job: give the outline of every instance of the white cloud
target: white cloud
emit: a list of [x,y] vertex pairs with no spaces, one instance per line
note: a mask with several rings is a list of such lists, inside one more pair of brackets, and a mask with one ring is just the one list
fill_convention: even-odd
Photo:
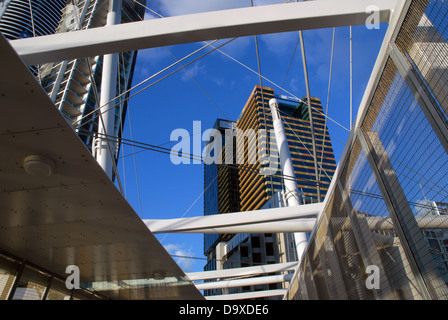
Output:
[[[267,49],[272,52],[278,54],[286,53],[290,54],[295,46],[297,42],[299,36],[298,32],[286,32],[284,33],[266,34],[259,37]],[[300,43],[297,48],[300,50]],[[284,50],[289,49],[291,50]]]
[[[205,12],[221,10],[244,7],[248,7],[251,5],[250,0],[157,0],[153,2],[151,9],[156,10],[155,8],[161,11],[160,13],[166,16],[172,16]],[[254,0],[254,6],[274,4],[277,4],[285,2],[285,0]]]
[[187,249],[184,248],[184,245],[174,244],[168,244],[164,245],[164,247],[168,252],[169,254],[173,256],[174,259],[181,269],[185,272],[191,272],[193,269],[195,265],[195,260],[191,258],[187,258],[187,257],[191,257],[193,256],[193,252],[191,248]]
[[181,79],[183,81],[188,81],[192,79],[190,78],[195,78],[204,73],[206,68],[206,67],[199,61],[183,69],[183,73]]

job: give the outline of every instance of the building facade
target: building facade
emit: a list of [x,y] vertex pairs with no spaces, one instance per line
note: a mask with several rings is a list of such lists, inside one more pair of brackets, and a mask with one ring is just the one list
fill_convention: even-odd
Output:
[[[235,140],[234,133],[236,129],[236,122],[222,119],[216,119],[213,129],[220,133],[215,136],[211,136],[205,148],[211,147],[214,142],[215,143],[214,139],[220,138],[220,150],[214,150],[219,154],[211,155],[220,159],[204,166],[204,215],[222,214],[240,211],[239,201],[238,170],[236,166],[226,164],[226,150],[232,148],[228,152],[229,155],[234,155],[235,147]],[[208,258],[208,262],[204,269],[207,270],[219,270],[223,268],[221,248],[223,248],[222,241],[227,241],[234,235],[224,234],[204,234],[204,253]],[[222,294],[220,289],[207,292],[209,294]],[[232,139],[231,143],[226,139]]]
[[[9,40],[54,34],[62,17],[62,10],[65,6],[67,1],[63,0],[4,0],[0,2],[0,32],[5,38]],[[38,66],[33,66],[29,68],[34,75],[38,76]]]
[[[83,58],[46,64],[40,68],[41,79],[42,85],[56,106],[64,116],[75,128],[81,139],[95,156],[98,148],[96,136],[100,119],[97,111],[101,89],[102,56]],[[61,33],[81,29],[87,29],[105,26],[109,7],[109,0],[86,0],[78,1],[76,6],[69,2],[63,10],[63,15],[56,32]],[[128,103],[129,91],[131,87],[133,74],[137,56],[137,51],[119,53],[119,67],[117,86],[116,90],[118,98],[110,102],[108,108],[115,109],[115,123],[113,132],[108,133],[108,136],[121,137]],[[143,20],[145,8],[140,4],[146,5],[144,0],[141,4],[127,0],[122,3],[121,23]],[[117,141],[113,151],[117,161],[120,145]]]
[[274,193],[283,190],[283,180],[273,126],[272,116],[268,103],[271,98],[277,98],[281,115],[283,119],[298,186],[305,198],[305,202],[317,202],[319,187],[322,201],[325,195],[336,168],[336,163],[320,99],[311,97],[311,103],[317,159],[318,177],[316,174],[313,150],[311,123],[305,97],[302,101],[277,95],[272,88],[264,88],[263,93],[258,85],[252,92],[237,122],[237,128],[242,132],[237,138],[237,144],[240,148],[242,169],[239,171],[241,211],[256,210],[261,208]]

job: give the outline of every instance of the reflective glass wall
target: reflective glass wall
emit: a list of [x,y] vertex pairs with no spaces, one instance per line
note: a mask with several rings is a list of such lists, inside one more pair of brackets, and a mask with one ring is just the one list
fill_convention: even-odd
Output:
[[4,254],[0,253],[0,300],[103,300],[105,298],[99,294],[82,288],[69,290],[66,286],[65,279],[61,278],[31,264]]
[[448,193],[448,54],[448,3],[444,1],[413,0],[407,2],[397,28],[393,34],[374,86],[363,113],[359,117],[350,142],[326,199],[326,206],[310,239],[308,249],[288,292],[287,299],[448,299],[448,217],[447,213]]

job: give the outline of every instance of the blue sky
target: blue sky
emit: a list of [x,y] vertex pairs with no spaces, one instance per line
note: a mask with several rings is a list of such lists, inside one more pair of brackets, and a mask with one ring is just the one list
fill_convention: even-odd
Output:
[[[193,133],[193,121],[201,121],[202,131],[211,128],[217,118],[237,120],[254,86],[260,83],[259,76],[219,52],[215,51],[186,67],[188,73],[181,70],[154,85],[130,99],[128,116],[125,123],[124,138],[170,148],[177,142],[170,142],[170,135],[173,130],[181,128]],[[144,219],[168,219],[203,215],[203,164],[172,164],[169,155],[151,151],[137,152],[141,149],[123,146],[121,159],[118,165],[126,191],[126,197],[137,213]],[[298,32],[258,36],[261,68],[263,76],[281,86],[283,82],[286,90],[300,98],[305,94],[305,85],[299,44],[285,81],[285,76],[298,39]],[[328,116],[349,129],[349,27],[336,29],[333,69]],[[369,30],[364,25],[353,27],[353,96],[354,118],[382,42],[387,26],[381,25],[379,30]],[[320,98],[325,110],[327,98],[333,28],[303,32],[305,44],[311,95]],[[201,47],[205,43],[194,43],[163,48],[140,50],[133,79],[134,85],[175,62],[173,55],[179,59]],[[150,8],[164,16],[176,15],[246,6],[250,6],[250,0],[157,0],[147,2]],[[156,235],[170,254],[191,256],[203,258],[203,234]],[[238,39],[223,47],[223,51],[252,69],[258,71],[254,36]],[[336,159],[338,161],[349,133],[346,129],[329,120],[328,124]],[[206,261],[200,259],[175,259],[186,272],[201,271]],[[273,4],[284,2],[272,0],[254,0],[255,5]],[[273,87],[276,93],[290,95],[280,90],[267,80],[263,80],[263,85]],[[153,18],[153,14],[147,12],[146,20]],[[200,56],[201,52],[185,62]]]

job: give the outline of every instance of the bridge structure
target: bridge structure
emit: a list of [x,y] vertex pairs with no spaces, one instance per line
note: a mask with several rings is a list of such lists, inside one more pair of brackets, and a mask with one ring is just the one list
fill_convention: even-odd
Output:
[[[21,280],[39,269],[45,279],[38,283],[46,296],[62,285],[67,265],[80,266],[82,283],[90,283],[90,290],[65,292],[68,296],[137,299],[204,299],[200,290],[282,282],[286,284],[284,289],[240,294],[206,297],[210,299],[243,299],[278,296],[288,300],[299,299],[448,299],[445,252],[435,243],[446,244],[448,215],[444,214],[448,195],[448,98],[448,37],[446,25],[447,4],[428,0],[376,0],[372,11],[372,0],[317,0],[210,12],[120,24],[39,37],[8,41],[0,39],[1,70],[9,76],[0,78],[0,103],[4,111],[1,120],[0,196],[2,269],[8,270],[3,298],[16,299]],[[193,42],[299,30],[306,30],[366,24],[374,18],[379,23],[387,23],[388,28],[344,150],[326,196],[322,202],[232,214],[165,220],[141,220],[110,179],[110,164],[101,166],[80,142],[72,126],[60,114],[26,66],[100,55],[112,56],[110,68],[114,68],[112,55],[125,51]],[[309,236],[297,262],[244,268],[185,274],[156,239],[153,233],[204,233],[307,232]],[[369,284],[372,274],[381,285]],[[427,191],[427,198],[421,199],[422,187]],[[106,108],[110,101],[101,104]]]

